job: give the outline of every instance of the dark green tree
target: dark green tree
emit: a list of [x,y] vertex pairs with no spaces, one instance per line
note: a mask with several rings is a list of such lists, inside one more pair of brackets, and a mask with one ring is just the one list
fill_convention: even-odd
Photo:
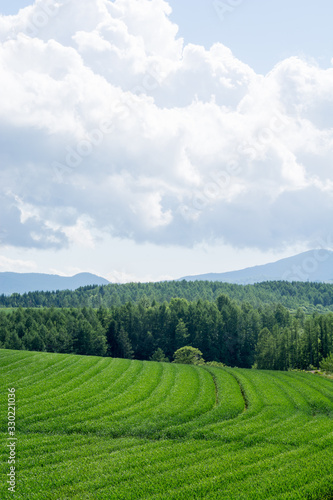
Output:
[[175,341],[176,349],[178,349],[186,344],[189,336],[188,331],[188,330],[183,320],[184,319],[179,319],[175,331]]
[[132,359],[134,354],[131,343],[129,337],[127,333],[124,329],[125,328],[121,327],[119,332],[117,335],[117,356],[123,358],[128,359]]
[[272,333],[265,327],[260,331],[258,341],[256,348],[256,362],[258,369],[274,369],[276,352],[276,343]]
[[169,362],[169,358],[165,357],[163,350],[160,348],[158,348],[153,354],[150,358],[151,361],[164,362]]

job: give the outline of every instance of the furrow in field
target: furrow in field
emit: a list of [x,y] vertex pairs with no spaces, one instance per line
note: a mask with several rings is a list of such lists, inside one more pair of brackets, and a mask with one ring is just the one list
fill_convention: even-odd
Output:
[[313,411],[322,411],[326,413],[333,413],[333,384],[328,380],[322,377],[318,377],[318,379],[314,380],[314,376],[310,374],[296,373],[295,376],[295,381],[297,385],[298,389],[304,396],[307,400]]
[[273,492],[280,495],[290,493],[295,498],[304,499],[304,497],[298,495],[299,489],[313,481],[313,473],[318,478],[331,473],[331,466],[332,454],[327,451],[315,452],[309,446],[295,451],[294,459],[288,461],[280,458],[271,463],[269,468],[264,468],[252,476],[247,478],[234,488],[231,483],[229,488],[224,490],[227,496],[231,500],[236,500],[242,491],[248,492],[248,500],[256,500],[260,499],[265,500],[271,497]]
[[311,413],[311,408],[307,400],[304,396],[297,388],[297,383],[295,383],[295,379],[291,379],[285,372],[275,372],[274,375],[275,379],[279,381],[284,388],[287,393],[294,403],[295,407],[297,409],[307,413]]
[[184,436],[190,436],[198,439],[205,438],[209,438],[207,431],[209,425],[219,422],[234,418],[242,412],[244,408],[244,402],[240,393],[238,384],[232,376],[219,368],[214,368],[210,367],[205,370],[215,377],[214,390],[218,390],[218,404],[216,407],[216,394],[215,397],[215,403],[213,407],[207,411],[198,415],[190,421],[180,425],[168,426],[166,436],[170,438]]
[[[245,476],[253,476],[262,466],[265,463],[266,470],[270,470],[272,461],[278,456],[290,453],[283,448],[276,446],[268,449],[268,447],[249,450],[245,455],[241,450],[229,455],[223,455],[223,459],[219,461],[219,455],[214,455],[210,449],[206,458],[194,456],[194,460],[190,461],[185,457],[182,462],[176,461],[175,467],[165,468],[156,467],[154,470],[154,477],[148,478],[142,489],[142,494],[137,496],[137,498],[182,498],[185,493],[195,495],[202,492],[200,488],[207,492],[219,488],[222,483],[226,485],[234,483],[237,478],[239,482]],[[126,478],[117,478],[117,483],[112,491],[113,495],[112,498],[126,499],[132,488],[131,482],[135,476],[135,472],[133,475],[129,474]]]
[[20,362],[22,361],[26,361],[30,358],[40,355],[40,353],[36,353],[28,351],[16,351],[4,349],[0,349],[0,363],[1,369],[4,369],[4,372],[9,366],[9,372],[11,366],[15,366],[15,364]]
[[[262,455],[272,457],[282,450],[276,447],[269,449],[254,449],[251,457],[243,457],[240,449],[234,454],[224,457],[222,463],[219,459],[221,453],[217,446],[212,447],[206,442],[200,442],[201,448],[195,441],[195,446],[183,444],[180,452],[178,443],[163,449],[157,450],[158,456],[154,459],[151,447],[144,446],[139,454],[134,454],[131,449],[131,455],[126,457],[118,457],[117,462],[112,462],[108,464],[111,477],[99,475],[107,464],[103,461],[103,457],[99,456],[92,460],[84,459],[79,462],[73,461],[70,468],[68,463],[60,463],[54,478],[59,485],[59,478],[63,477],[62,469],[80,470],[81,476],[74,475],[66,479],[66,484],[75,485],[75,490],[87,490],[89,482],[84,473],[86,466],[93,469],[99,479],[98,483],[93,485],[93,491],[95,495],[99,489],[106,487],[110,490],[110,485],[119,498],[126,498],[127,493],[130,497],[130,492],[139,477],[144,477],[147,482],[152,481],[153,491],[157,489],[160,484],[165,492],[166,484],[172,483],[175,487],[180,486],[185,479],[193,482],[193,478],[199,478],[205,470],[205,475],[209,473],[214,474],[241,465],[243,460],[247,467],[250,458],[255,464]],[[154,470],[154,477],[149,479],[149,470]],[[36,468],[31,474],[39,474],[41,469]],[[149,489],[146,483],[144,490],[146,495]],[[49,471],[42,470],[45,474]],[[67,487],[64,484],[61,488]]]
[[[269,439],[271,439],[274,432],[278,434],[283,427],[293,426],[295,415],[295,405],[288,391],[285,391],[280,382],[275,380],[273,375],[266,371],[263,375],[266,391],[271,393],[269,398],[263,394],[266,398],[266,404],[259,413],[250,416],[250,412],[239,416],[237,420],[239,424],[237,428],[238,432],[234,434],[233,421],[209,426],[205,430],[209,435],[208,431],[213,434],[219,435],[220,439],[228,440],[233,439],[244,439],[248,441],[254,441],[260,439],[262,435],[267,434],[267,421],[270,420],[270,428]],[[274,405],[270,404],[277,394],[280,405]],[[248,372],[248,377],[252,377],[253,371]],[[298,419],[304,423],[304,419],[301,415]]]
[[[210,411],[214,404],[215,398],[212,385],[210,388],[211,379],[205,375],[202,377],[203,373],[199,373],[199,380],[200,384],[196,399],[187,408],[186,413],[180,412],[175,413],[175,408],[181,408],[181,404],[185,405],[184,403],[189,395],[182,392],[178,392],[178,398],[179,404],[170,404],[166,405],[166,401],[164,398],[164,404],[155,409],[152,406],[150,413],[142,414],[142,424],[138,426],[138,414],[132,421],[135,426],[135,432],[138,436],[143,434],[153,437],[160,437],[169,432],[169,427],[180,422],[191,422]],[[178,439],[181,434],[177,434]]]
[[[304,374],[266,372],[251,370],[191,366],[70,356],[67,368],[57,355],[39,354],[28,355],[24,371],[24,354],[17,357],[10,355],[15,367],[13,380],[19,388],[17,395],[21,404],[17,419],[19,448],[20,491],[14,496],[19,500],[83,499],[104,500],[188,500],[194,498],[240,500],[331,500],[333,447],[333,383]],[[3,447],[0,453],[4,465],[7,452]],[[27,382],[35,377],[38,382],[30,387]],[[0,365],[5,360],[0,350]]]
[[272,497],[267,500],[289,500],[293,498],[295,500],[333,500],[333,477],[331,473],[321,475],[321,477],[316,479],[309,482],[305,485],[303,485],[296,489],[298,490],[290,491],[282,495]]
[[[254,460],[246,460],[251,456],[252,448],[246,456],[234,454],[232,462],[228,463],[228,467],[219,467],[206,461],[196,474],[195,466],[184,468],[179,480],[176,473],[173,481],[172,475],[168,483],[172,487],[160,493],[145,497],[151,500],[160,500],[184,498],[191,493],[196,498],[227,498],[231,500],[241,499],[246,500],[267,500],[269,490],[273,481],[276,483],[275,488],[290,490],[290,478],[294,476],[292,471],[290,475],[291,466],[295,460],[298,461],[300,453],[306,463],[312,455],[311,448],[296,450],[285,450],[277,451],[277,448],[270,448],[271,454],[268,453],[267,447],[257,448],[260,452]],[[303,465],[303,474],[308,474]],[[245,457],[246,463],[242,463]],[[193,481],[194,477],[198,481]],[[120,491],[116,492],[121,495]]]
[[[94,382],[95,378],[99,376],[104,369],[108,367],[109,363],[107,358],[90,357],[85,364],[80,363],[74,371],[69,379],[65,374],[66,380],[59,387],[45,392],[46,394],[46,398],[40,398],[39,395],[38,389],[32,386],[29,394],[24,388],[21,392],[23,401],[27,400],[25,404],[22,405],[25,416],[32,414],[37,415],[36,410],[38,410],[38,415],[42,415],[44,411],[51,407],[52,411],[54,408],[59,409],[61,406],[61,402],[64,406],[64,400],[76,390],[79,385],[81,389]],[[71,365],[67,369],[70,375],[71,373]],[[58,377],[55,375],[54,379],[56,385]],[[36,401],[38,401],[37,408],[36,407]],[[46,385],[47,386],[50,381],[48,381]]]
[[[44,373],[34,379],[35,373],[31,373],[27,376],[20,379],[17,387],[21,394],[20,398],[22,406],[26,404],[30,405],[33,400],[38,398],[40,400],[42,395],[46,392],[49,398],[52,391],[54,394],[59,395],[60,390],[66,390],[66,382],[70,381],[77,376],[76,372],[82,373],[82,364],[79,359],[77,360],[73,357],[75,359],[64,359],[61,364],[56,366],[56,376],[52,368],[54,367],[47,368]],[[89,370],[89,363],[84,367]],[[96,364],[95,360],[90,364]]]
[[253,379],[252,375],[252,371],[246,370],[236,369],[232,369],[225,367],[224,369],[232,376],[233,376],[239,385],[241,393],[243,397],[245,406],[247,407],[246,418],[250,418],[254,414],[258,414],[265,405],[265,402],[263,396],[260,392],[258,393],[257,387]]
[[[45,400],[43,408],[43,412],[39,413],[38,419],[34,418],[35,414],[35,409],[34,404],[25,412],[30,414],[25,419],[25,423],[37,421],[41,422],[53,419],[54,421],[58,413],[58,420],[64,421],[65,416],[69,417],[73,413],[79,413],[90,407],[96,403],[99,403],[106,398],[119,397],[119,392],[124,392],[130,388],[134,380],[142,370],[141,362],[133,363],[129,360],[119,360],[118,367],[120,374],[112,384],[112,372],[109,379],[104,379],[108,382],[103,390],[98,390],[95,380],[101,370],[94,365],[95,372],[89,376],[86,372],[83,372],[82,377],[74,379],[72,388],[58,398],[54,398]],[[110,368],[107,358],[96,358],[99,359],[104,359],[106,364],[103,368]]]
[[[138,413],[133,419],[127,418],[126,411],[123,414],[123,420],[119,420],[119,414],[114,407],[108,408],[109,407],[100,408],[94,414],[90,420],[90,426],[86,416],[84,424],[85,432],[89,427],[89,431],[94,432],[98,424],[102,426],[105,430],[110,429],[111,433],[118,435],[120,432],[132,435],[152,434],[150,433],[157,428],[161,428],[164,420],[166,424],[175,419],[183,421],[200,412],[205,410],[207,405],[213,405],[213,401],[203,397],[202,402],[198,401],[198,393],[200,396],[200,387],[203,383],[202,379],[211,382],[208,377],[193,367],[189,370],[185,370],[185,374],[191,378],[187,379],[188,384],[184,384],[184,377],[176,377],[176,382],[169,394],[173,393],[173,403],[178,398],[178,405],[167,403],[167,397],[164,401],[164,407],[158,416],[153,412],[147,417],[143,414]],[[129,406],[129,401],[126,403],[128,414],[132,414],[136,404]],[[149,391],[145,400],[143,404],[149,404]],[[139,414],[140,425],[136,431],[136,426],[138,419]],[[177,372],[184,369],[178,366],[176,369]],[[173,365],[166,365],[167,370]],[[149,363],[150,368],[154,365]],[[142,404],[139,399],[138,404]],[[184,406],[186,413],[184,416]],[[75,427],[76,432],[79,429]]]
[[[11,363],[6,366],[2,366],[0,363],[1,369],[1,376],[5,379],[10,380],[14,378],[20,380],[26,376],[27,369],[29,370],[30,368],[35,366],[36,362],[38,363],[40,359],[40,353],[28,353],[33,355],[31,356],[23,357],[16,357],[16,356],[12,359]],[[52,365],[58,360],[54,358],[48,359],[48,363]]]
[[129,434],[129,431],[133,431],[132,423],[130,417],[133,413],[136,414],[136,420],[139,416],[141,422],[145,417],[140,413],[140,406],[148,403],[151,396],[157,389],[162,377],[163,369],[161,364],[154,366],[150,364],[148,366],[144,364],[142,375],[142,381],[138,380],[133,384],[130,391],[120,397],[110,401],[103,401],[97,404],[92,408],[87,409],[84,416],[76,416],[74,425],[69,425],[68,430],[78,432],[101,432],[107,434],[116,435]]
[[115,411],[107,410],[105,415],[100,413],[91,420],[90,418],[91,430],[95,432],[102,428],[107,429],[112,423],[112,431],[113,435],[125,432],[124,423],[130,434],[143,435],[150,435],[152,431],[160,420],[159,415],[163,413],[165,399],[172,389],[175,381],[175,365],[158,364],[163,368],[159,382],[156,386],[152,388],[151,394],[144,399],[134,404],[130,407]]

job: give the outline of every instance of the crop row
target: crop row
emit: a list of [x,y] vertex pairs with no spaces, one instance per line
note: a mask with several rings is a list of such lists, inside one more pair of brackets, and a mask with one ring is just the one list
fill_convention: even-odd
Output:
[[[333,385],[331,381],[307,374],[192,366],[101,358],[15,352],[0,350],[0,387],[11,386],[17,388],[18,468],[17,499],[135,499],[155,500],[204,498],[208,499],[285,500],[333,500],[333,479],[331,468],[333,457]],[[6,448],[1,446],[2,474],[6,474]],[[5,414],[1,414],[1,430],[5,429]],[[10,498],[5,492],[0,491],[1,498]],[[1,393],[1,409],[6,394]],[[7,435],[3,432],[3,443]]]

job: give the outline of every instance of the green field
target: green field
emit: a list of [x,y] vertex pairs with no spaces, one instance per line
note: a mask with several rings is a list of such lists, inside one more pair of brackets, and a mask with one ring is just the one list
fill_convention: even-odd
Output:
[[[296,372],[280,372],[204,367],[72,355],[0,350],[1,418],[1,480],[0,499],[115,499],[120,500],[151,499],[231,499],[261,500],[278,499],[325,500],[333,499],[333,382],[315,375]],[[8,455],[7,440],[7,388],[16,389],[16,494],[7,492]]]

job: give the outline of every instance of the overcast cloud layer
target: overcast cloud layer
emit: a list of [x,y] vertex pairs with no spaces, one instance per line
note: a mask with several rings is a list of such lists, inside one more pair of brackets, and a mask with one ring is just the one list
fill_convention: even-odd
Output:
[[15,16],[0,17],[0,243],[19,247],[62,248],[83,238],[88,241],[107,233],[141,242],[190,246],[196,243],[220,241],[237,247],[278,248],[297,242],[323,246],[331,226],[333,201],[333,69],[323,70],[311,63],[295,58],[282,61],[264,77],[234,57],[227,47],[217,43],[208,51],[198,45],[185,45],[177,36],[177,26],[169,21],[170,7],[165,0],[60,0],[56,2],[40,0]]

